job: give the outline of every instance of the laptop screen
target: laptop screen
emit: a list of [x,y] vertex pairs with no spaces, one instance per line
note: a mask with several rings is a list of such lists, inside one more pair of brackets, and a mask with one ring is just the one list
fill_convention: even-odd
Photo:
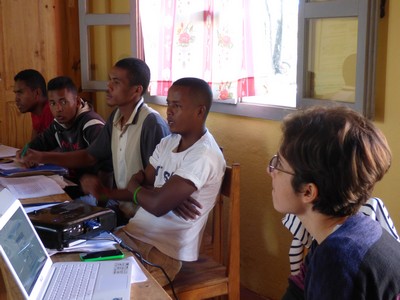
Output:
[[0,231],[0,244],[3,248],[16,273],[29,296],[46,261],[47,256],[44,250],[33,231],[20,206]]

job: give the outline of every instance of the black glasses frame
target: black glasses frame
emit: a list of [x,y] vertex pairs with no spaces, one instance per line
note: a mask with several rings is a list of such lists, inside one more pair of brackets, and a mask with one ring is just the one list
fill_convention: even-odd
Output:
[[277,170],[279,171],[290,175],[295,176],[295,173],[287,171],[278,167],[277,167],[279,163],[279,156],[280,155],[276,154],[271,159],[269,163],[268,168],[269,173],[271,173],[275,170]]

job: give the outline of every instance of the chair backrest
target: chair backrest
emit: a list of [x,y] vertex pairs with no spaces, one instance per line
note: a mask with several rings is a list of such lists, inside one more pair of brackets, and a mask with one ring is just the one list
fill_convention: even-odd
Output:
[[[226,259],[227,259],[226,263],[229,280],[229,284],[232,288],[234,284],[236,290],[237,287],[237,292],[239,297],[240,281],[240,164],[233,164],[231,167],[227,167],[221,189],[221,199],[225,198],[230,200],[229,210],[227,244]],[[224,226],[219,225],[221,229]]]
[[[187,300],[202,299],[220,296],[227,295],[230,300],[236,300],[240,298],[240,164],[236,163],[231,166],[227,166],[219,195],[215,206],[203,235],[203,241],[199,259],[194,262],[184,262],[181,270],[174,280],[174,284],[175,290],[180,300]],[[170,295],[172,295],[171,287],[165,287]]]
[[219,195],[211,217],[211,236],[205,239],[205,245],[203,245],[203,251],[214,258],[214,260],[226,266],[227,270],[227,276],[229,279],[229,285],[239,288],[240,284],[240,163],[235,163],[231,166],[227,166]]

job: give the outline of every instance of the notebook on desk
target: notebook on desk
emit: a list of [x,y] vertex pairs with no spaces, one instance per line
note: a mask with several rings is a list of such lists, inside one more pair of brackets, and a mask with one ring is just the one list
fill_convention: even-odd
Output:
[[7,177],[18,177],[38,175],[52,175],[56,174],[61,175],[68,175],[68,169],[57,165],[49,164],[41,164],[37,166],[30,168],[23,167],[18,163],[14,161],[14,162],[0,164],[0,175]]
[[[3,278],[6,278],[6,285],[13,290],[13,298],[38,299],[77,299],[77,291],[81,286],[85,295],[93,294],[81,299],[109,299],[126,300],[130,299],[131,275],[132,263],[128,260],[92,262],[72,262],[52,263],[51,259],[34,229],[19,201],[15,199],[7,189],[3,189],[0,193],[0,269],[3,273]],[[70,279],[74,281],[71,287],[67,287],[60,292],[53,290]],[[57,275],[60,270],[67,270],[67,275]],[[85,271],[82,275],[76,272]],[[82,276],[89,275],[87,280]]]

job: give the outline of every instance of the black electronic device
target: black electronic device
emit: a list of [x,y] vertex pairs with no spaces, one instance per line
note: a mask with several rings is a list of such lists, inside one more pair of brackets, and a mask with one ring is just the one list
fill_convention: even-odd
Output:
[[115,228],[117,222],[115,212],[111,209],[93,206],[78,202],[68,202],[41,209],[31,212],[28,215],[38,234],[46,248],[62,250],[64,247],[68,247],[74,244],[78,240],[84,240],[95,236],[104,231],[110,231]]

